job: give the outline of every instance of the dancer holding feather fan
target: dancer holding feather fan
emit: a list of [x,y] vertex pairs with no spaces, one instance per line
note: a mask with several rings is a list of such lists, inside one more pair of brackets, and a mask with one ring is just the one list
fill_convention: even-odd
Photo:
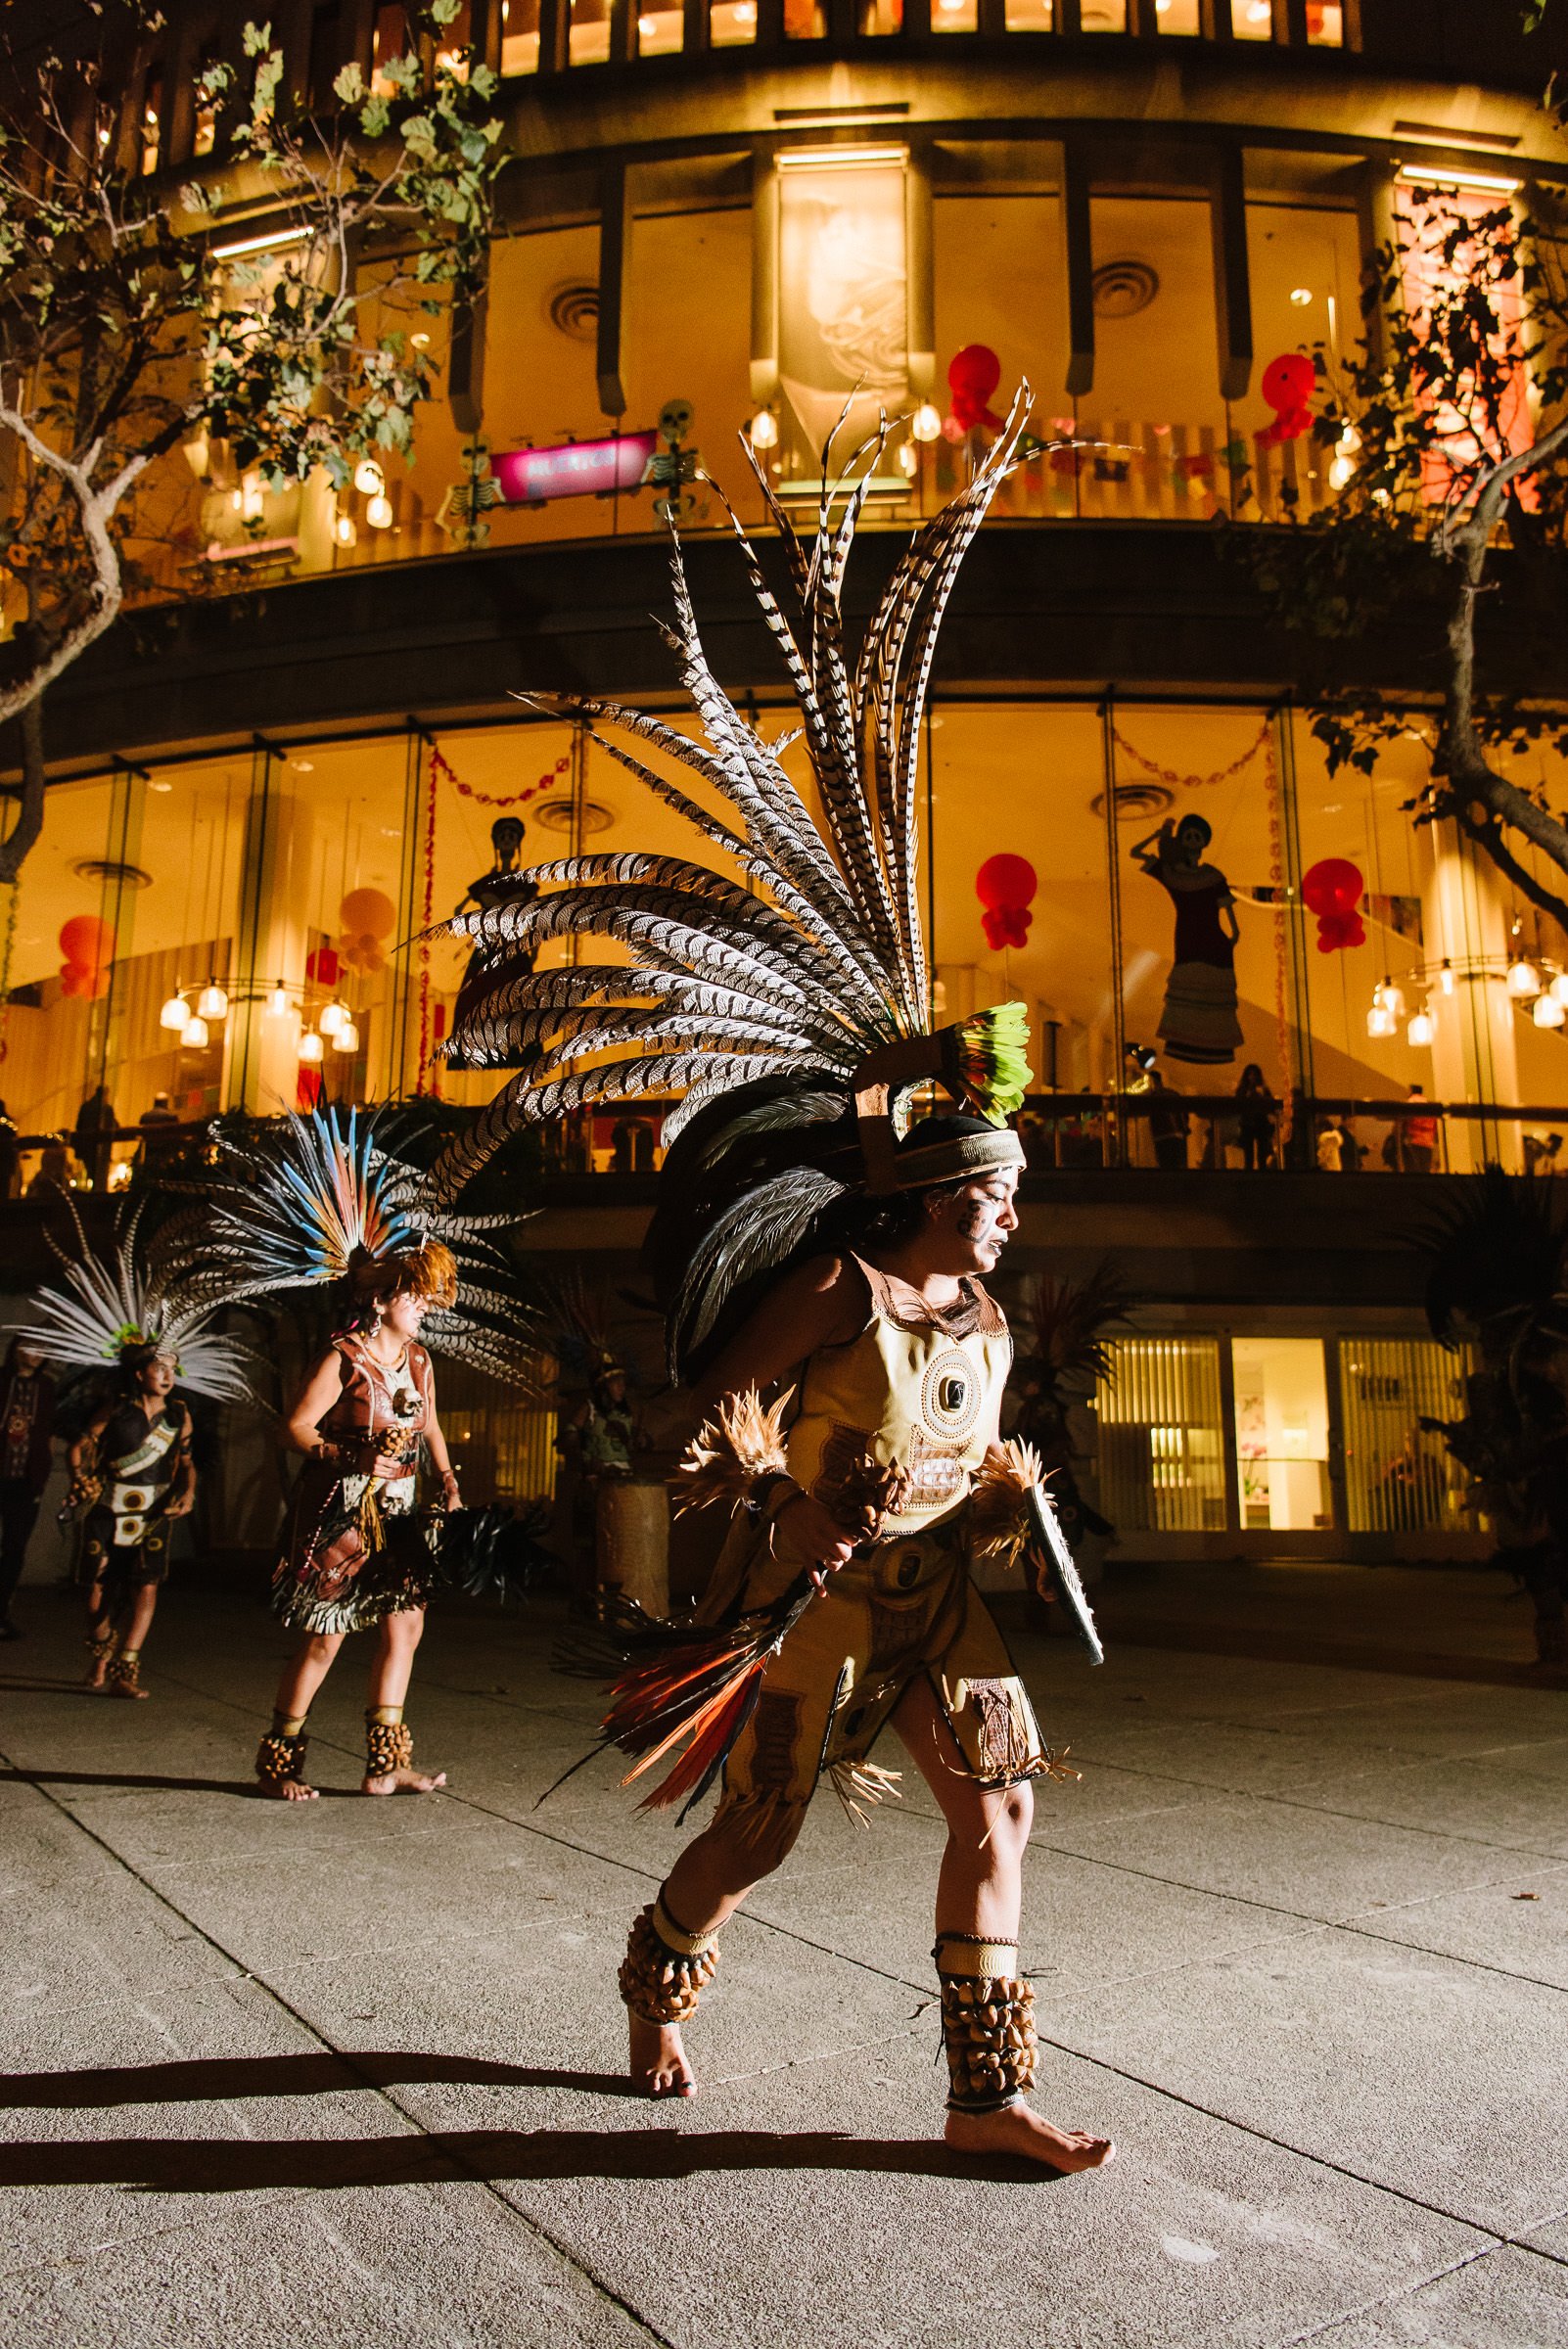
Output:
[[[453,922],[473,945],[463,1064],[518,1071],[433,1176],[453,1189],[518,1126],[607,1098],[685,1094],[664,1126],[668,1152],[648,1250],[667,1314],[672,1367],[707,1419],[689,1460],[688,1497],[734,1512],[703,1627],[651,1629],[616,1689],[605,1734],[648,1769],[684,1747],[649,1804],[697,1800],[721,1777],[718,1809],[633,1925],[622,1974],[635,2083],[652,2095],[694,2093],[680,2033],[717,1962],[718,1931],[751,1887],[786,1858],[824,1773],[857,1813],[896,1789],[869,1748],[893,1725],[948,1824],[935,1910],[952,2143],[1078,2171],[1109,2159],[1109,2140],[1052,2128],[1025,2100],[1036,2067],[1031,1987],[1017,1962],[1022,1865],[1034,1779],[1058,1773],[997,1630],[970,1582],[971,1488],[988,1472],[988,1540],[1008,1547],[1037,1498],[1031,1462],[1000,1452],[997,1418],[1011,1352],[1004,1317],[983,1285],[1013,1230],[1022,1147],[1007,1122],[1028,1083],[1024,1007],[1010,1004],[934,1035],[919,911],[915,784],[921,719],[940,620],[962,557],[1017,452],[1029,407],[1027,387],[968,486],[912,541],[852,657],[840,606],[845,570],[874,460],[823,498],[814,544],[802,544],[759,473],[783,554],[795,615],[786,618],[738,524],[735,542],[794,692],[819,816],[711,675],[674,544],[675,652],[704,731],[699,744],[642,712],[576,699],[547,706],[616,726],[696,773],[710,797],[702,805],[624,749],[604,746],[723,852],[746,885],[682,857],[585,855],[537,869],[538,898]],[[516,949],[595,931],[628,957],[516,975]],[[911,1096],[936,1082],[957,1108],[910,1124]]]

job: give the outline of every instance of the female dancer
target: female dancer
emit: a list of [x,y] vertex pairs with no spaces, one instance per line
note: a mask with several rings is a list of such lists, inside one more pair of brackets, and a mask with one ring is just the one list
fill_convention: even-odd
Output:
[[291,1802],[313,1799],[304,1771],[307,1711],[347,1632],[374,1629],[363,1793],[434,1792],[445,1776],[415,1772],[403,1709],[429,1590],[438,1577],[434,1547],[415,1512],[419,1457],[428,1455],[438,1479],[442,1511],[459,1508],[458,1487],[438,1417],[429,1345],[514,1384],[537,1383],[540,1354],[532,1315],[510,1294],[505,1261],[474,1236],[514,1217],[456,1217],[430,1200],[425,1174],[379,1146],[375,1119],[331,1109],[213,1133],[227,1164],[208,1187],[208,1221],[201,1253],[210,1282],[253,1305],[286,1290],[330,1286],[346,1298],[346,1323],[316,1357],[286,1422],[289,1444],[306,1456],[274,1584],[274,1610],[304,1637],[281,1680],[271,1727],[258,1746],[255,1771],[265,1793]]
[[353,1327],[338,1335],[313,1364],[286,1425],[291,1445],[308,1459],[295,1497],[288,1546],[274,1580],[274,1607],[284,1622],[305,1634],[279,1683],[271,1731],[261,1741],[255,1768],[265,1792],[292,1801],[315,1799],[302,1773],[309,1708],[348,1631],[376,1631],[367,1697],[365,1795],[432,1792],[446,1782],[444,1773],[426,1774],[412,1768],[412,1736],[402,1715],[434,1573],[434,1555],[413,1527],[419,1453],[427,1452],[438,1479],[443,1509],[459,1506],[458,1485],[438,1419],[432,1360],[418,1338],[427,1309],[450,1308],[456,1296],[456,1267],[448,1249],[429,1241],[413,1251],[362,1262],[350,1277],[361,1308]]

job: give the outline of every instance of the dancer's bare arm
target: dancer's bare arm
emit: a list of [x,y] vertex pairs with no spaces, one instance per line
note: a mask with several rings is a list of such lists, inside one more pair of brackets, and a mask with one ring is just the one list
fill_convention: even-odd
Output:
[[[715,1360],[694,1391],[694,1401],[705,1415],[723,1398],[755,1387],[762,1392],[784,1383],[809,1356],[825,1347],[849,1344],[865,1325],[868,1309],[864,1279],[851,1260],[824,1256],[800,1267],[771,1292]],[[779,1510],[776,1521],[802,1555],[820,1567],[842,1566],[853,1550],[844,1529],[819,1502],[803,1493]]]

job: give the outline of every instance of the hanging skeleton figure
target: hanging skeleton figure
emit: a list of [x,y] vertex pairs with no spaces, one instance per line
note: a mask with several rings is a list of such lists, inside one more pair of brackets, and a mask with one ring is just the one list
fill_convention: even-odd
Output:
[[65,1284],[35,1291],[20,1337],[61,1375],[110,1371],[112,1385],[68,1454],[73,1478],[67,1505],[80,1523],[79,1578],[87,1598],[88,1687],[130,1699],[148,1695],[140,1681],[142,1650],[168,1569],[171,1524],[191,1512],[196,1489],[190,1408],[175,1387],[219,1403],[253,1403],[244,1346],[209,1326],[222,1287],[190,1270],[166,1232],[144,1245],[139,1207],[124,1220],[110,1264],[93,1253],[69,1194],[62,1194],[69,1211],[74,1247],[50,1241],[64,1268]]
[[[1017,1918],[1031,1782],[1055,1771],[1022,1682],[965,1570],[973,1545],[1050,1546],[1050,1511],[1028,1454],[999,1447],[996,1424],[1010,1352],[1004,1317],[981,1284],[1011,1233],[1022,1146],[1006,1122],[1028,1083],[1025,1011],[1009,1004],[933,1036],[919,914],[915,793],[921,716],[939,622],[962,557],[1016,456],[1029,406],[1027,388],[969,484],[910,543],[852,660],[840,603],[846,564],[882,437],[869,446],[864,475],[824,495],[814,546],[801,544],[759,468],[797,613],[786,618],[738,524],[735,542],[794,691],[821,819],[709,671],[675,543],[673,649],[705,733],[700,744],[638,710],[569,698],[541,706],[613,725],[698,774],[715,803],[703,806],[622,747],[610,753],[726,854],[739,879],[674,855],[582,855],[536,869],[537,900],[451,925],[488,953],[498,977],[457,1038],[470,1066],[536,1046],[537,1065],[515,1076],[435,1172],[436,1185],[455,1186],[519,1126],[605,1100],[685,1093],[663,1127],[668,1152],[649,1250],[668,1319],[672,1365],[709,1420],[690,1458],[691,1497],[728,1503],[732,1526],[702,1627],[655,1630],[618,1684],[605,1734],[648,1766],[685,1746],[654,1803],[697,1796],[721,1773],[719,1808],[634,1924],[622,1973],[635,2082],[650,2094],[693,2093],[679,2031],[716,1964],[716,1932],[749,1888],[788,1853],[824,1771],[857,1806],[893,1790],[868,1749],[891,1721],[948,1819],[950,1838],[936,1924],[954,2142],[1025,2152],[1064,2170],[1103,2163],[1110,2142],[1049,2128],[1023,2101],[1036,2066],[1031,1989],[1018,1964]],[[597,931],[629,957],[502,977],[508,953]],[[935,1080],[961,1108],[909,1125],[909,1095]]]
[[[292,1290],[328,1287],[343,1301],[344,1322],[312,1363],[286,1420],[289,1441],[307,1460],[295,1493],[286,1545],[274,1577],[274,1611],[303,1637],[279,1686],[272,1728],[258,1747],[256,1773],[267,1792],[296,1801],[314,1794],[303,1775],[308,1708],[347,1632],[377,1631],[370,1680],[364,1793],[429,1792],[445,1780],[414,1771],[404,1702],[429,1592],[442,1580],[472,1581],[467,1566],[494,1552],[495,1512],[459,1512],[459,1490],[438,1415],[433,1351],[527,1387],[538,1376],[532,1322],[519,1301],[507,1302],[508,1267],[483,1235],[515,1216],[457,1217],[436,1206],[425,1174],[378,1146],[375,1119],[330,1110],[286,1118],[236,1136],[215,1128],[226,1166],[210,1188],[202,1257],[232,1295],[253,1303]],[[434,1510],[417,1509],[420,1458],[434,1467],[441,1496]]]

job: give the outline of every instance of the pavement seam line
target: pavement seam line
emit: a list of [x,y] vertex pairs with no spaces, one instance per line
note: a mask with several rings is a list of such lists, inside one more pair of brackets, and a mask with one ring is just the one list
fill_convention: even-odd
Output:
[[[370,2078],[356,2063],[352,2052],[337,2046],[276,1988],[250,1968],[218,1939],[151,1881],[115,1847],[0,1749],[0,1762],[19,1773],[34,1791],[99,1848],[154,1900],[184,1924],[214,1953],[237,1968],[286,2015],[422,2137],[435,2145],[437,2136],[386,2087]],[[438,2148],[459,2175],[478,2185],[515,2220],[539,2238],[600,2297],[618,2309],[644,2338],[662,2349],[676,2349],[676,2345],[531,2215],[507,2196],[494,2182],[453,2156],[447,2146]]]

